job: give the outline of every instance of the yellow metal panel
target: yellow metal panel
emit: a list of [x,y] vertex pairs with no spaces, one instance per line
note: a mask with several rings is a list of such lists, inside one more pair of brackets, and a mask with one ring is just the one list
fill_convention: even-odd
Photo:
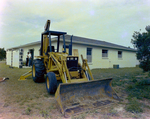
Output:
[[69,74],[70,72],[71,77],[74,77],[79,78],[79,74],[78,71],[70,71]]
[[20,76],[19,80],[18,78],[19,82],[21,80],[26,80],[27,77],[32,76],[32,70],[31,70],[26,73]]
[[79,57],[78,49],[73,49],[72,55],[74,56],[78,56]]
[[74,83],[77,82],[75,83],[80,82],[84,82],[89,80],[87,78],[83,78],[81,79],[72,79],[70,83]]

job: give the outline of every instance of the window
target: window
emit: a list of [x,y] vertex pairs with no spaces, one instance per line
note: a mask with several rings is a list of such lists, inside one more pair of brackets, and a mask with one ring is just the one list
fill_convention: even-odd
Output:
[[87,62],[92,62],[92,48],[87,48]]
[[108,56],[108,50],[102,50],[102,56],[103,58],[107,58]]
[[118,51],[118,58],[122,58],[122,51]]

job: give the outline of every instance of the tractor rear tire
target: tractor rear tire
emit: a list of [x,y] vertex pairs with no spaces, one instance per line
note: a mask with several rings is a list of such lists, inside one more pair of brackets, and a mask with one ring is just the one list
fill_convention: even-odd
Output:
[[44,82],[45,81],[44,77],[45,71],[45,66],[42,60],[38,59],[34,60],[33,59],[32,70],[32,77],[34,82],[39,83]]
[[57,88],[57,80],[55,75],[56,74],[52,72],[48,72],[46,76],[46,88],[48,92],[48,93],[53,94],[56,92]]

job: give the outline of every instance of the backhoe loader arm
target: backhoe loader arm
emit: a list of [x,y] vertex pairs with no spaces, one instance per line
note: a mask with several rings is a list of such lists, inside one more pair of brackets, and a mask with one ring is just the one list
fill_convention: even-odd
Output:
[[[63,83],[67,83],[67,77],[68,77],[70,81],[70,78],[68,70],[64,59],[62,61],[60,65],[60,63],[57,58],[56,58],[54,54],[50,53],[49,52],[50,56],[49,58],[52,59],[48,61],[52,61],[51,60],[53,61],[56,67],[57,67],[57,71],[58,70]],[[49,64],[50,68],[49,66],[50,70],[48,71],[52,71],[51,70],[50,66],[51,68],[50,64],[52,63],[49,62]]]
[[52,21],[48,20],[47,21],[44,27],[45,32],[46,31],[49,31],[50,26],[50,22]]
[[82,63],[82,67],[86,72],[86,67],[88,71],[92,81],[93,80],[94,80],[92,73],[88,65],[87,60],[88,59],[83,59],[83,55],[81,55]]

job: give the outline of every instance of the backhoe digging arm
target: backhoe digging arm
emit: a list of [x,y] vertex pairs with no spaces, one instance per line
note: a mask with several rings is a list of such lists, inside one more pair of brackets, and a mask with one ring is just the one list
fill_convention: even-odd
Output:
[[18,78],[19,82],[21,80],[26,80],[27,77],[32,76],[32,70],[31,70],[26,73],[20,76],[19,80]]
[[[82,63],[82,70],[83,68],[86,72],[88,69],[89,74],[91,78],[91,80],[94,80],[93,76],[87,62],[87,59],[83,59],[83,55],[81,55]],[[87,68],[87,69],[86,70],[86,68]]]

